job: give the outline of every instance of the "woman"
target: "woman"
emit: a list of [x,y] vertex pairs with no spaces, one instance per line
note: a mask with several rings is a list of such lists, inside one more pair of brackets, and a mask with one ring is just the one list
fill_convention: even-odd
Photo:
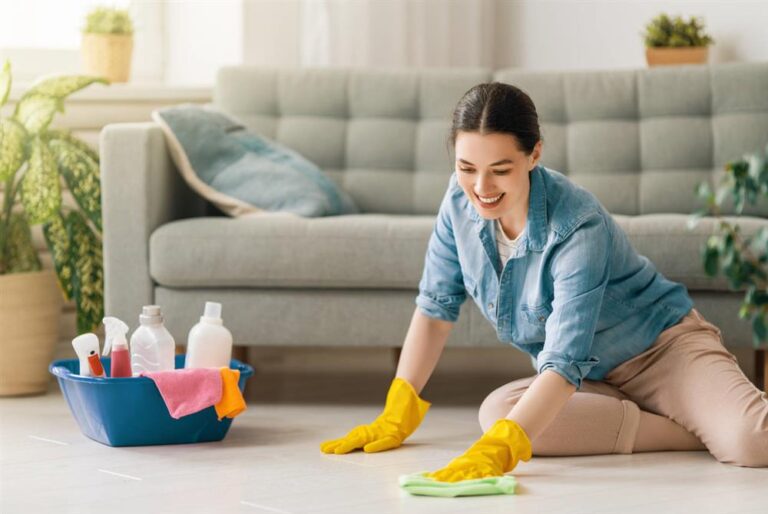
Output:
[[484,433],[466,452],[429,476],[446,482],[504,474],[534,454],[555,456],[707,449],[721,462],[754,467],[768,466],[768,397],[747,379],[723,344],[720,330],[697,312],[684,286],[664,278],[648,259],[636,253],[621,229],[595,197],[560,173],[538,165],[542,147],[536,107],[525,93],[511,85],[492,83],[472,87],[455,108],[450,141],[455,147],[456,169],[442,203],[428,247],[417,303],[383,413],[371,424],[358,426],[342,438],[321,443],[322,452],[342,454],[359,448],[371,453],[397,447],[417,428],[431,404],[418,396],[433,371],[466,295],[470,295],[496,330],[500,340],[532,355],[538,372],[535,376],[506,384],[491,393],[480,406],[479,420]]

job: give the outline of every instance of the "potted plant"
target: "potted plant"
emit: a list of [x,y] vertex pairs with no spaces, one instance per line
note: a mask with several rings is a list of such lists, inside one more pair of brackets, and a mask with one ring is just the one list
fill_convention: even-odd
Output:
[[707,275],[713,277],[721,273],[725,274],[732,289],[747,288],[738,313],[739,318],[751,321],[754,348],[758,351],[756,364],[758,385],[765,387],[768,376],[768,361],[766,357],[765,343],[768,339],[768,327],[765,322],[768,311],[768,229],[762,227],[753,236],[745,236],[737,223],[729,222],[722,217],[723,203],[730,198],[737,216],[741,215],[746,204],[754,205],[762,198],[768,198],[768,146],[764,152],[758,152],[726,164],[724,175],[714,191],[706,181],[696,187],[696,194],[706,202],[707,206],[694,212],[688,223],[692,229],[703,215],[710,215],[718,219],[715,233],[710,236],[702,248],[702,264]]
[[[57,342],[62,299],[74,299],[77,309],[77,327],[79,333],[90,331],[99,325],[103,316],[103,285],[100,189],[98,155],[84,143],[64,131],[48,128],[56,112],[62,112],[64,99],[69,95],[95,82],[106,82],[103,78],[86,76],[60,76],[38,80],[19,99],[11,116],[0,118],[0,181],[4,186],[0,218],[0,370],[0,396],[46,392],[49,380],[47,369]],[[40,225],[53,261],[53,270],[44,268],[33,244],[31,226]],[[0,108],[8,101],[11,84],[10,63],[6,61],[0,73]],[[70,208],[62,204],[61,185],[62,179],[77,203],[77,208]]]
[[665,14],[660,14],[648,23],[645,28],[644,38],[646,49],[646,58],[649,66],[689,64],[702,64],[708,61],[708,46],[714,42],[712,38],[705,33],[703,22],[699,19],[693,16],[686,22],[679,16],[672,18]]
[[133,24],[128,11],[114,8],[99,7],[94,9],[87,15],[85,25],[82,31],[82,56],[86,73],[104,77],[112,82],[127,82],[130,74],[133,43]]

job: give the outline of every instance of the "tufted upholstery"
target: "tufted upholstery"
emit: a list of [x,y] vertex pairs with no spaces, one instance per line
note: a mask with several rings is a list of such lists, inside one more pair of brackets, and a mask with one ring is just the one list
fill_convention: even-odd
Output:
[[435,214],[452,164],[447,142],[451,114],[458,98],[474,84],[495,80],[516,85],[529,93],[538,108],[545,145],[542,164],[569,175],[572,180],[593,192],[613,214],[691,213],[698,205],[693,190],[697,183],[717,177],[725,163],[764,146],[768,137],[768,63],[593,72],[534,72],[510,69],[496,71],[470,70],[403,72],[378,72],[355,70],[282,70],[242,67],[224,68],[220,73],[213,103],[251,128],[296,149],[321,167],[355,198],[363,212],[410,214]]

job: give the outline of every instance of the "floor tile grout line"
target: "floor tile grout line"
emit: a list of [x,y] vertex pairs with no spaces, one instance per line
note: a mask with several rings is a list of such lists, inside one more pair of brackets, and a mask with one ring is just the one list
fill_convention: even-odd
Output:
[[29,434],[28,437],[39,441],[52,443],[54,444],[66,446],[70,445],[70,443],[55,440],[41,437]]
[[275,508],[265,506],[257,504],[243,500],[239,501],[243,505],[273,512],[285,514],[291,514],[290,512]]
[[143,479],[139,477],[136,477],[129,475],[119,473],[103,469],[97,469],[98,471],[103,473],[112,475],[137,481],[142,481]]

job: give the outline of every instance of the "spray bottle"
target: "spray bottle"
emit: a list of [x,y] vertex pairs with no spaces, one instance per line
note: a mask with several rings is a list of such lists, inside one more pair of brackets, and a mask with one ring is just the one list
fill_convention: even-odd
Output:
[[98,360],[99,344],[99,340],[97,335],[93,333],[86,333],[78,336],[73,339],[72,342],[73,347],[79,359],[80,368],[79,373],[82,376],[86,376],[90,377],[95,375],[91,371],[91,367],[88,359],[94,354]]
[[126,334],[129,328],[124,322],[117,318],[113,317],[106,317],[102,320],[106,330],[106,339],[103,354],[105,357],[111,353],[111,365],[110,376],[113,378],[119,378],[132,377],[131,368],[130,355],[126,338]]

